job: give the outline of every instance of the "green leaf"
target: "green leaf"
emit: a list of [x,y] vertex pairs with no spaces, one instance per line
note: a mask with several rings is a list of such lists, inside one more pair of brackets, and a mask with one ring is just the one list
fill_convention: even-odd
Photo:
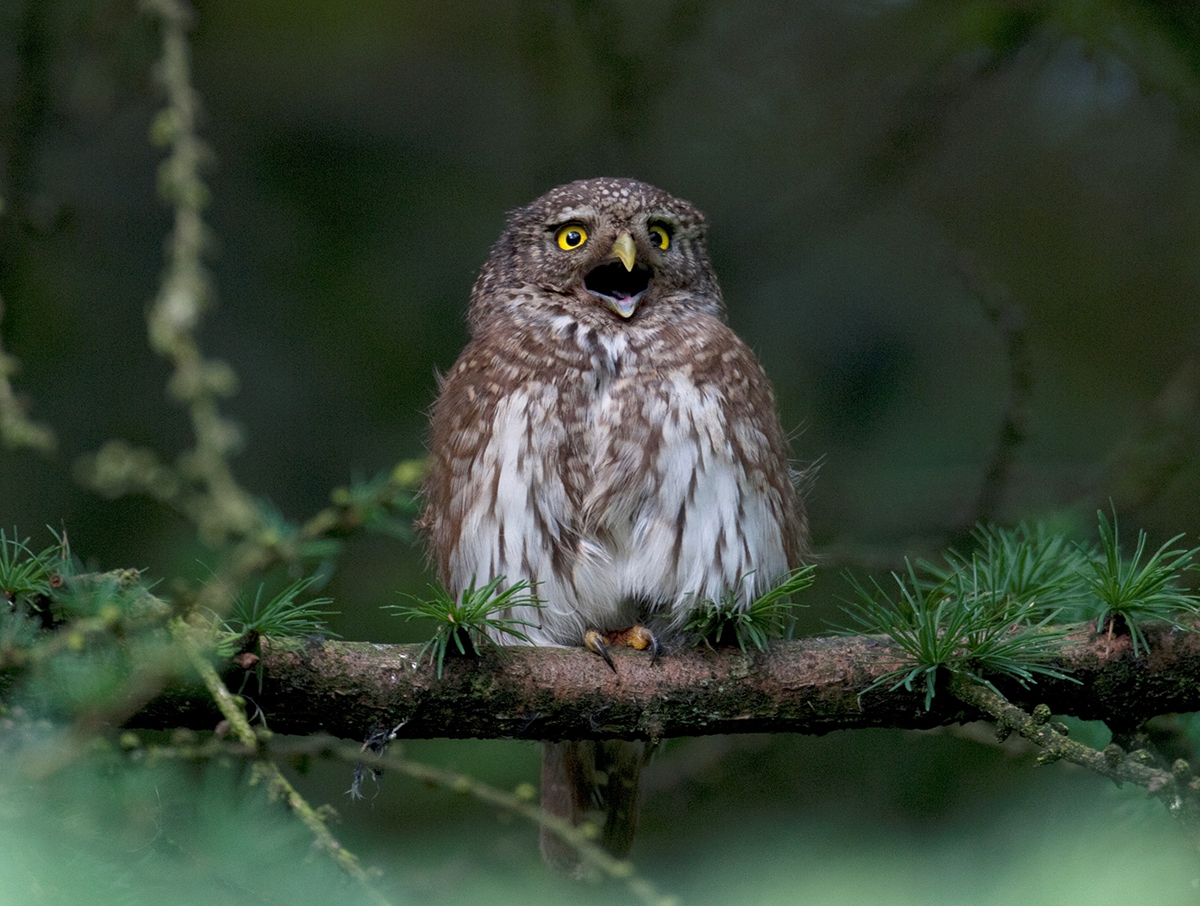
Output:
[[863,693],[882,686],[911,689],[924,682],[926,710],[932,706],[940,672],[962,675],[991,687],[988,675],[1007,677],[1027,686],[1040,676],[1071,679],[1053,663],[1061,648],[1067,630],[1051,625],[1058,612],[1022,595],[1043,583],[1026,582],[1035,572],[1010,569],[1024,559],[1003,561],[1013,550],[985,546],[969,558],[956,555],[948,559],[949,568],[922,573],[909,561],[904,574],[892,573],[896,588],[891,594],[873,579],[869,587],[849,578],[857,597],[843,609],[858,628],[839,630],[849,635],[864,631],[889,636],[900,652],[901,664],[874,681]]
[[753,648],[764,651],[771,639],[790,635],[794,620],[794,596],[811,586],[814,580],[814,567],[810,565],[789,571],[770,589],[743,607],[735,593],[730,593],[723,602],[705,601],[695,608],[684,627],[685,632],[699,637],[711,646],[735,643],[743,651]]
[[976,548],[968,557],[952,550],[945,555],[946,565],[940,567],[922,561],[918,565],[924,574],[920,581],[937,583],[946,581],[957,572],[969,568],[979,571],[979,584],[989,589],[990,594],[1014,598],[1038,613],[1061,612],[1083,605],[1086,595],[1079,576],[1089,558],[1089,551],[1061,536],[1049,534],[1043,526],[1021,525],[1011,529],[992,526],[978,526],[972,535]]
[[1121,554],[1117,519],[1114,513],[1111,524],[1102,511],[1098,511],[1101,551],[1089,561],[1090,574],[1084,580],[1095,601],[1096,632],[1102,631],[1106,624],[1111,632],[1119,619],[1123,621],[1130,634],[1135,657],[1143,649],[1148,650],[1148,643],[1139,624],[1149,620],[1161,621],[1181,630],[1191,628],[1180,621],[1183,616],[1195,617],[1200,614],[1200,597],[1180,588],[1183,571],[1195,568],[1195,560],[1200,548],[1178,548],[1172,547],[1183,535],[1171,537],[1143,563],[1148,538],[1145,532],[1139,530],[1137,544],[1132,558],[1126,561]]
[[325,624],[325,618],[337,612],[324,609],[333,602],[331,598],[317,598],[301,601],[300,596],[316,582],[316,577],[308,577],[293,582],[272,597],[263,600],[263,585],[259,586],[253,598],[239,596],[224,623],[224,629],[235,637],[241,637],[252,633],[268,637],[293,637],[320,634],[332,634]]
[[67,555],[64,541],[35,554],[29,546],[29,539],[18,540],[15,533],[11,538],[0,528],[0,594],[14,606],[24,606],[33,603],[35,599],[49,597],[52,590],[52,580],[59,564]]
[[432,620],[436,625],[434,634],[419,654],[422,659],[429,653],[436,664],[438,678],[442,676],[445,657],[451,646],[462,656],[476,655],[484,644],[496,646],[493,637],[507,635],[518,641],[528,643],[530,638],[520,628],[535,625],[511,616],[516,607],[541,608],[541,604],[529,582],[522,580],[507,587],[505,577],[499,576],[477,589],[474,578],[458,599],[440,586],[430,586],[434,596],[430,599],[421,599],[405,594],[411,603],[388,606],[407,621],[416,618]]

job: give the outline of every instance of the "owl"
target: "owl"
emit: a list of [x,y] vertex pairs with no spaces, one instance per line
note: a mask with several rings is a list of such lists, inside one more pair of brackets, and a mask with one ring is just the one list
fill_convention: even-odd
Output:
[[[512,213],[473,287],[469,312],[470,341],[443,380],[431,417],[431,467],[424,489],[426,508],[421,521],[441,581],[454,596],[499,577],[508,585],[526,580],[536,593],[536,604],[511,609],[531,645],[587,646],[617,668],[608,650],[617,645],[650,649],[654,658],[698,606],[715,601],[742,608],[802,561],[808,531],[770,383],[750,348],[727,326],[722,294],[707,255],[705,218],[693,205],[633,179],[600,178],[567,183]],[[618,856],[627,853],[636,824],[641,748],[629,742],[547,741],[542,778],[542,807],[578,824],[597,802],[607,809],[602,841]],[[543,831],[542,852],[558,868],[572,869],[573,855]]]

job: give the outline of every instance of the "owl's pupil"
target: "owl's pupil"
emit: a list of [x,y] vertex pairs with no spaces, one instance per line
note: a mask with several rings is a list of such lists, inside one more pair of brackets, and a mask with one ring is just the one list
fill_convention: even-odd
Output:
[[572,230],[567,233],[566,237],[566,243],[571,246],[575,246],[581,243],[582,239],[581,234],[577,231]]

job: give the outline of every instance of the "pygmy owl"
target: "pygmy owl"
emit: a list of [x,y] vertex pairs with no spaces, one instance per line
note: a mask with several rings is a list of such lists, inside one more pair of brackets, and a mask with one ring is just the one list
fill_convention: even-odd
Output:
[[[513,213],[473,287],[469,316],[471,340],[443,381],[432,413],[431,470],[424,489],[427,505],[422,521],[441,580],[454,596],[498,577],[532,584],[540,606],[513,608],[533,645],[587,645],[612,663],[606,648],[621,643],[658,650],[658,638],[680,628],[697,605],[712,601],[743,607],[798,564],[806,546],[806,521],[788,464],[788,449],[768,379],[752,352],[727,325],[721,292],[707,256],[704,216],[692,205],[650,185],[629,179],[591,179],[563,185]],[[607,774],[605,843],[620,856],[629,849],[636,820],[640,750],[621,743],[548,742],[542,774],[542,806],[577,823],[597,797],[594,773]],[[570,865],[571,855],[543,832],[543,852],[553,864]]]

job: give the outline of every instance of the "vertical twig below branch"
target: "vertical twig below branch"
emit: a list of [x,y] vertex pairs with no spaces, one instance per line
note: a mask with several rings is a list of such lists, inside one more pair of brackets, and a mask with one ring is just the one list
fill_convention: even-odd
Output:
[[[272,797],[279,799],[301,820],[314,836],[319,847],[329,854],[339,867],[363,886],[375,902],[383,906],[388,906],[388,902],[375,889],[367,872],[353,853],[343,847],[330,831],[321,815],[313,808],[284,776],[278,765],[261,756],[256,763],[256,777],[264,782]],[[256,752],[261,750],[260,739],[251,726],[237,697],[232,694],[221,679],[192,634],[192,630],[180,621],[174,625],[173,634],[185,652],[190,664],[200,676],[207,690],[239,742]]]

